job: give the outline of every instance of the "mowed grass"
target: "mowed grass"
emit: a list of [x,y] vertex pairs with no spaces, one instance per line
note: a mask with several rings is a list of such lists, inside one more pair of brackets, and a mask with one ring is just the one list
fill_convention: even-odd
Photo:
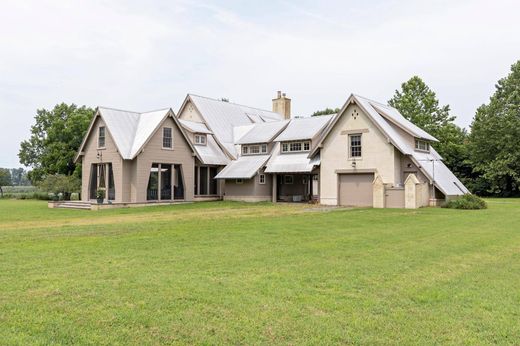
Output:
[[220,202],[102,211],[98,212],[48,209],[45,202],[0,200],[0,344],[27,345],[103,344],[108,345],[203,344],[400,344],[520,344],[520,199],[489,200],[489,210],[465,211],[426,208],[418,210],[322,209],[304,205],[251,204]]

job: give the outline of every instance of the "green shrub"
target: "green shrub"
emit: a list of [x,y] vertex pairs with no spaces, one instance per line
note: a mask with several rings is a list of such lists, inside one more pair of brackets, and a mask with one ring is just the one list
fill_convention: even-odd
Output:
[[482,209],[487,209],[487,203],[481,198],[475,195],[471,194],[466,194],[458,198],[449,201],[443,205],[444,208],[461,209],[471,210]]
[[79,193],[71,193],[70,196],[70,200],[73,201],[77,201],[81,198],[79,198]]

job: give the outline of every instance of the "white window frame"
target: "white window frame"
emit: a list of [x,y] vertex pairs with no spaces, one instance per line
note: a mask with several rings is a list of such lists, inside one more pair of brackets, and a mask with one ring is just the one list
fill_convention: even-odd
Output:
[[[292,175],[284,175],[284,184],[286,184],[290,185],[294,183],[294,176]],[[288,179],[289,178],[291,179]]]
[[310,141],[306,140],[307,141],[298,141],[286,142],[282,143],[281,150],[282,153],[289,153],[306,152],[310,151]]
[[[428,142],[424,140],[418,139],[416,137],[415,142],[415,150],[425,152],[430,152],[430,146]],[[421,147],[422,146],[424,147]]]
[[261,153],[267,153],[267,144],[262,144],[261,147]]
[[259,174],[259,184],[266,184],[265,174]]
[[249,147],[249,154],[259,154],[260,152],[260,146],[258,145],[252,145],[250,146]]
[[[106,147],[106,126],[100,126],[98,129],[98,137],[97,148],[100,149],[105,149]],[[100,145],[101,139],[102,137],[103,139],[103,145]],[[101,136],[101,131],[103,131],[103,136]]]
[[195,134],[195,144],[198,145],[206,145],[207,143],[207,136],[204,134]]
[[[348,152],[349,158],[354,159],[358,159],[362,158],[363,151],[362,147],[363,147],[362,143],[362,139],[363,137],[361,133],[355,133],[353,134],[349,134],[348,139]],[[354,137],[359,137],[359,155],[354,156],[352,152],[353,147],[352,144],[352,138]]]
[[238,184],[243,184],[243,179],[241,178],[237,178],[236,180],[235,178],[235,183]]
[[[163,127],[162,130],[162,149],[171,150],[173,149],[173,128],[171,127]],[[170,137],[169,137],[170,142],[170,146],[165,146],[165,139],[169,139],[165,135],[165,131],[169,129],[170,131]]]
[[242,150],[241,148],[242,155],[248,155],[249,153],[249,147],[247,146],[242,146]]

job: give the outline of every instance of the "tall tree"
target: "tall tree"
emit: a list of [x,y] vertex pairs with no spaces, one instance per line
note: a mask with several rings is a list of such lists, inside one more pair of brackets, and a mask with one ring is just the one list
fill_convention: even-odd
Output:
[[520,60],[511,66],[511,71],[507,77],[500,79],[496,85],[496,89],[488,104],[483,104],[478,108],[471,126],[471,133],[469,137],[469,150],[470,158],[474,165],[474,171],[480,174],[479,185],[483,192],[503,196],[520,195]]
[[31,182],[36,183],[42,180],[46,175],[53,174],[63,174],[70,175],[75,171],[76,167],[73,161],[75,155],[81,143],[83,137],[94,114],[94,110],[85,106],[79,107],[74,104],[68,105],[63,103],[55,106],[53,110],[39,109],[35,117],[35,123],[31,128],[31,137],[21,143],[19,154],[20,161],[23,165],[32,167],[33,168],[29,175]]
[[463,179],[469,175],[471,171],[469,164],[467,150],[464,144],[467,136],[466,132],[454,123],[455,116],[450,115],[450,109],[449,105],[440,106],[435,92],[428,87],[419,76],[414,76],[410,79],[401,85],[401,90],[397,90],[392,98],[387,102],[392,106],[399,110],[402,115],[413,123],[438,139],[440,143],[434,143],[435,148],[443,158],[447,166],[455,172],[459,177]]
[[6,168],[0,168],[0,196],[3,197],[3,191],[2,186],[8,186],[12,185],[10,170]]
[[28,180],[27,173],[28,173],[25,169],[21,168],[12,168],[10,170],[12,182],[12,185],[17,186],[25,186],[30,185],[30,181]]
[[317,116],[333,114],[337,114],[340,110],[340,108],[336,108],[334,109],[330,108],[326,108],[323,110],[319,110],[314,112],[311,116]]

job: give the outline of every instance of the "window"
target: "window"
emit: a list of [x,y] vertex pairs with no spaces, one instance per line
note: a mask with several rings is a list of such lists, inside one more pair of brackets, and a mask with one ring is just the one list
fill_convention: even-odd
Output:
[[99,127],[98,136],[98,148],[105,148],[105,134],[106,130],[104,126],[100,126],[102,127]]
[[260,174],[259,177],[259,184],[265,184],[265,174]]
[[249,148],[246,146],[242,146],[242,153],[243,155],[247,155],[249,151]]
[[307,176],[303,176],[302,179],[302,184],[305,184],[303,185],[307,184],[308,180],[307,181]]
[[262,144],[261,147],[261,152],[263,153],[267,153],[267,144]]
[[429,143],[423,140],[416,139],[415,142],[415,148],[416,150],[425,151],[429,151]]
[[287,184],[293,184],[293,182],[294,180],[292,175],[285,175],[284,178],[284,183]]
[[260,153],[260,149],[259,145],[253,145],[251,146],[250,147],[250,154],[256,154]]
[[200,145],[206,145],[206,135],[202,134],[198,134],[196,135],[195,136],[195,144]]
[[300,141],[296,142],[283,143],[281,152],[296,152],[309,151],[310,149],[310,141]]
[[172,147],[172,128],[168,127],[164,127],[163,130],[163,148],[167,149],[171,149]]
[[236,184],[243,184],[243,179],[236,179],[235,183],[236,181]]
[[361,157],[362,155],[361,138],[361,134],[351,134],[353,135],[349,135],[350,149],[350,153],[349,151],[350,157],[356,158],[354,157]]

